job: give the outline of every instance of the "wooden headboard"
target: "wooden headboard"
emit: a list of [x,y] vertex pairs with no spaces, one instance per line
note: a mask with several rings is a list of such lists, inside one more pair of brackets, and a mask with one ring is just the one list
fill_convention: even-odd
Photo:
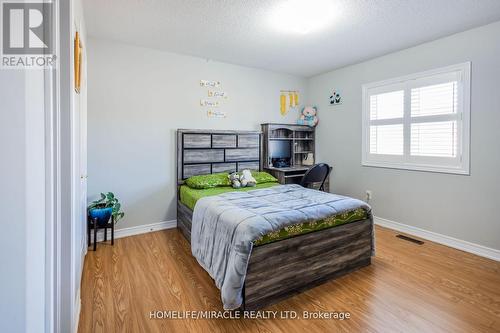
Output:
[[245,169],[260,170],[261,164],[261,131],[236,131],[214,130],[199,130],[177,129],[177,172],[178,184],[182,184],[184,180],[194,175],[208,174],[222,172],[230,172],[239,171]]

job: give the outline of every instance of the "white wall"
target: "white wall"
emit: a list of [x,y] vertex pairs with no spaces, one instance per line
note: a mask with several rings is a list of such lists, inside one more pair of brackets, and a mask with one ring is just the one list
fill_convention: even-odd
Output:
[[45,327],[45,179],[45,92],[44,71],[40,69],[0,69],[0,153],[2,163],[0,163],[0,205],[2,230],[0,234],[0,262],[2,269],[0,276],[0,332],[36,332]]
[[0,154],[5,157],[0,164],[0,175],[1,179],[0,194],[0,206],[2,211],[0,241],[2,248],[0,252],[0,262],[2,266],[2,274],[0,274],[0,332],[24,332],[26,328],[26,313],[25,309],[26,303],[26,289],[25,281],[22,277],[26,276],[26,203],[25,199],[26,191],[25,167],[26,163],[25,131],[26,127],[25,112],[25,76],[23,71],[13,70],[0,70],[0,99],[1,103],[0,118]]
[[[193,128],[259,130],[261,122],[295,122],[298,112],[291,111],[285,118],[279,114],[279,101],[280,89],[299,89],[302,101],[306,95],[306,80],[292,76],[216,62],[103,40],[90,38],[88,44],[89,69],[88,132],[88,151],[89,199],[94,199],[101,191],[113,191],[121,199],[126,216],[116,227],[122,228],[176,219],[175,132],[176,128]],[[224,119],[207,118],[206,112],[199,104],[200,99],[206,96],[207,89],[200,88],[199,79],[218,80],[222,82],[222,90],[227,91],[229,97],[219,109],[227,112],[228,117]]]
[[[498,22],[388,55],[311,78],[309,82],[309,101],[319,106],[318,149],[319,159],[333,165],[332,186],[333,191],[362,199],[367,188],[373,191],[372,205],[376,216],[479,244],[500,250],[500,225],[498,215],[498,207],[500,203],[500,150],[498,146],[500,139],[500,96],[499,89],[500,67],[500,22]],[[361,167],[361,85],[367,83],[459,63],[472,61],[471,126],[471,175],[467,176],[367,167]],[[332,88],[341,90],[344,100],[344,105],[332,107],[327,103]]]

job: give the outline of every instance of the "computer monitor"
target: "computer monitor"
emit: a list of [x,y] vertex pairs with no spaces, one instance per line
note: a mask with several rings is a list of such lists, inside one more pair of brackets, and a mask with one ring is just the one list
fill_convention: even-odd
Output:
[[287,140],[274,140],[270,142],[269,147],[269,157],[272,158],[290,158],[291,156],[291,141]]

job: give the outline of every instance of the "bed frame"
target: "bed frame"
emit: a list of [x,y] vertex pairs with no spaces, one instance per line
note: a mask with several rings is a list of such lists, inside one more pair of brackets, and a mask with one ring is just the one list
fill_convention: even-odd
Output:
[[[343,225],[294,237],[263,245],[254,247],[250,258],[243,292],[244,302],[242,309],[253,310],[262,308],[334,278],[344,275],[370,264],[373,245],[373,224],[370,218]],[[177,130],[177,163],[178,187],[183,184],[184,180],[193,175],[238,171],[244,169],[260,169],[261,151],[261,132],[255,131],[182,130]],[[193,211],[177,199],[177,227],[190,243]]]

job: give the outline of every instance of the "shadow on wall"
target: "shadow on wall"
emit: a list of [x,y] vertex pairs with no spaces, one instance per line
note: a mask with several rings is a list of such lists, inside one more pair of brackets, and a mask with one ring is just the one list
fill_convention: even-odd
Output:
[[130,197],[123,197],[121,200],[122,204],[122,208],[125,213],[125,217],[117,224],[117,230],[132,227],[174,220],[176,219],[176,199],[175,192],[173,189],[173,184],[170,182],[164,185],[160,185],[155,188],[152,188],[142,191],[148,194],[144,196]]
[[[151,188],[143,189],[143,193],[147,193],[147,196],[135,198],[132,202],[127,203],[124,207],[130,211],[129,218],[123,226],[118,226],[118,229],[162,222],[171,221],[176,219],[177,200],[177,164],[176,160],[177,152],[177,129],[169,129],[168,142],[163,153],[167,158],[161,164],[165,163],[162,169],[165,173],[165,183],[160,183]],[[153,160],[151,163],[155,163]]]

